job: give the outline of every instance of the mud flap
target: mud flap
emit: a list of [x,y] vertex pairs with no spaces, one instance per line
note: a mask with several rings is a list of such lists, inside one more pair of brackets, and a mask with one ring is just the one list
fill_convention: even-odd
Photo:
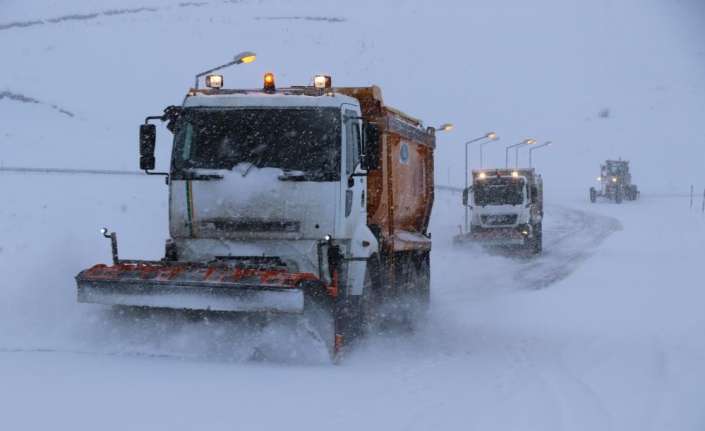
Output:
[[343,298],[336,298],[333,309],[334,329],[334,336],[332,353],[334,362],[339,363],[345,355],[364,334],[363,319],[361,314],[362,296],[358,295],[354,295]]

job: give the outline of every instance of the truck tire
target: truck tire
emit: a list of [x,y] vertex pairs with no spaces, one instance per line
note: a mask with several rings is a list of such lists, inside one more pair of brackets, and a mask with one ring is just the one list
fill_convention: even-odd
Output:
[[359,320],[360,322],[360,334],[364,335],[372,333],[376,333],[379,325],[379,308],[381,299],[379,265],[378,260],[376,256],[372,256],[368,261],[367,269],[365,275],[365,283],[363,288],[363,292],[360,304]]
[[377,332],[379,325],[379,300],[380,302],[378,279],[378,269],[379,265],[376,264],[376,258],[370,258],[368,261],[362,295],[353,295],[336,299],[335,304],[336,333],[341,334],[346,345],[354,344],[368,334]]
[[430,267],[429,256],[427,252],[418,253],[414,252],[404,252],[395,254],[394,265],[395,278],[393,284],[384,297],[380,306],[379,321],[381,327],[387,327],[399,329],[406,331],[412,331],[420,325],[425,319],[430,302]]
[[542,223],[538,223],[533,227],[534,237],[532,243],[532,250],[533,254],[540,254],[542,251]]
[[430,306],[431,297],[430,284],[431,281],[430,276],[430,252],[425,252],[416,257],[416,277],[415,277],[417,292],[419,311],[424,315],[427,313]]
[[596,201],[597,193],[595,189],[596,188],[591,187],[590,190],[590,201],[593,203],[597,202]]

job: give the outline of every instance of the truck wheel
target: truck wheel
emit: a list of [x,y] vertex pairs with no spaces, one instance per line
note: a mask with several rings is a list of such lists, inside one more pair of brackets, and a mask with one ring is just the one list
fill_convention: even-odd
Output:
[[533,246],[532,250],[533,254],[540,254],[542,251],[542,223],[539,223],[534,226],[534,237],[532,243]]
[[388,326],[407,331],[412,331],[418,326],[418,322],[422,321],[428,307],[430,290],[428,276],[429,272],[425,264],[427,253],[418,254],[409,252],[395,254],[394,268],[395,276],[393,289],[384,296],[383,302],[380,307],[380,316],[379,320],[382,327]]
[[426,314],[430,306],[431,295],[430,286],[430,253],[426,252],[418,257],[416,268],[417,272],[416,277],[416,281],[418,292],[418,303],[421,313]]
[[404,271],[404,277],[408,290],[402,293],[404,299],[400,298],[404,304],[402,311],[401,322],[403,327],[409,330],[413,330],[423,325],[427,318],[427,314],[430,306],[430,257],[428,252],[417,253],[408,253],[408,266],[406,271]]
[[379,266],[374,255],[368,261],[360,307],[359,319],[360,323],[360,334],[368,334],[377,332],[380,318],[379,313],[379,308],[381,297],[379,290],[380,286],[380,281]]
[[379,301],[377,285],[375,283],[378,265],[377,266],[375,257],[368,259],[362,295],[352,295],[338,298],[334,301],[333,310],[334,308],[335,333],[342,336],[343,344],[347,346],[354,344],[367,334],[376,331],[378,320],[378,311]]
[[597,193],[595,189],[591,187],[590,190],[590,201],[593,203],[597,202],[596,201]]

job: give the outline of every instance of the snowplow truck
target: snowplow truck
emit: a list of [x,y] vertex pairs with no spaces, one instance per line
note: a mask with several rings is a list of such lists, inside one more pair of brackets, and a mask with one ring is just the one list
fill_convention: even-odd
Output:
[[98,264],[76,275],[78,302],[128,306],[252,313],[304,313],[310,305],[322,306],[331,312],[333,329],[329,347],[336,356],[344,344],[364,333],[374,319],[415,320],[428,306],[430,298],[430,262],[431,236],[428,229],[434,196],[434,168],[435,128],[425,128],[421,121],[384,104],[379,87],[332,87],[330,77],[315,77],[314,85],[276,88],[273,75],[268,73],[261,89],[191,88],[181,106],[170,106],[160,115],[147,117],[140,129],[140,169],[154,175],[156,130],[154,122],[163,121],[173,136],[171,164],[165,175],[169,194],[169,233],[163,258],[159,261],[125,260],[118,256],[117,235],[104,229],[102,233],[112,241],[113,264]]
[[542,179],[532,167],[528,169],[493,169],[472,171],[472,185],[463,192],[463,204],[469,208],[471,212],[469,231],[463,232],[456,237],[456,242],[468,241],[488,245],[521,247],[536,255],[542,251],[543,185]]
[[600,176],[596,179],[600,184],[599,190],[592,186],[590,189],[590,200],[593,204],[599,196],[613,201],[619,204],[625,199],[630,200],[636,200],[639,196],[639,192],[637,186],[632,183],[631,175],[629,171],[629,162],[622,160],[607,160],[601,167]]

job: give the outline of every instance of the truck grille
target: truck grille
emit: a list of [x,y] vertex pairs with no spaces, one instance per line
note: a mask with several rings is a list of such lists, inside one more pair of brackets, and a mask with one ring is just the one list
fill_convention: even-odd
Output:
[[482,215],[481,218],[482,223],[486,225],[514,225],[517,221],[518,215],[514,214],[504,214],[502,215]]
[[296,221],[274,221],[252,220],[217,219],[208,219],[201,222],[202,225],[207,226],[209,225],[216,229],[221,231],[240,232],[299,232],[300,228],[300,222]]

